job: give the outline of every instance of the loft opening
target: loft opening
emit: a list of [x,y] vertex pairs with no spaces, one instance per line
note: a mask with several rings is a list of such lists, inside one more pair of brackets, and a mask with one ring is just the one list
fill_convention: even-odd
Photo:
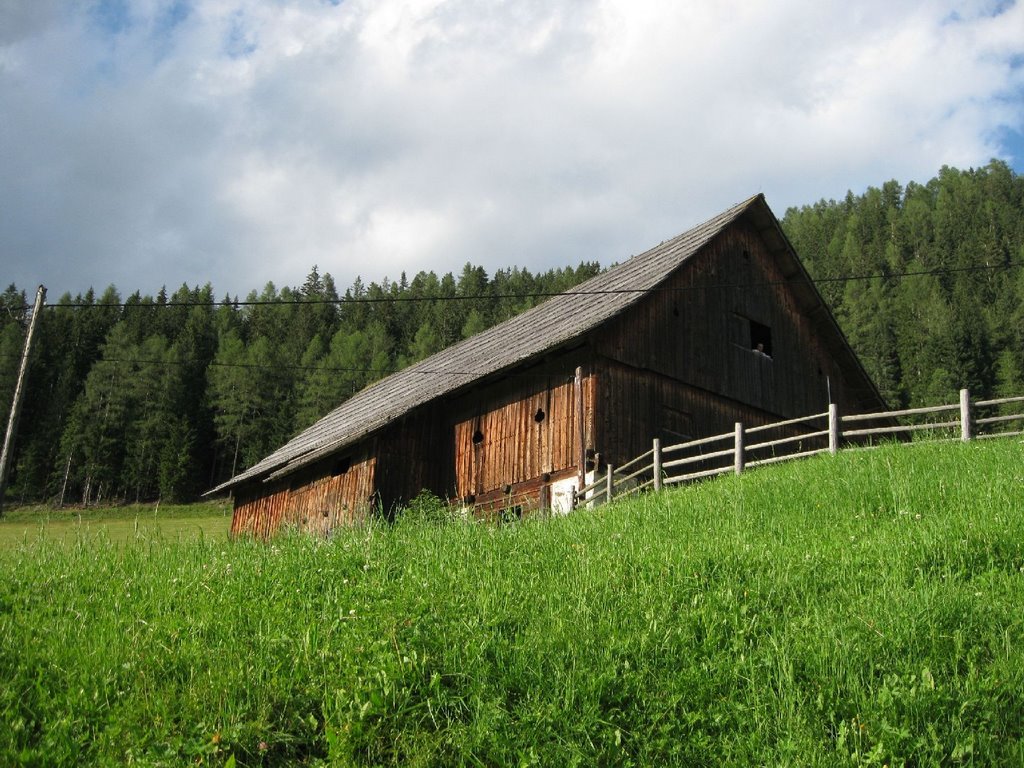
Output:
[[771,327],[750,319],[750,348],[755,352],[770,358],[773,354],[772,336]]

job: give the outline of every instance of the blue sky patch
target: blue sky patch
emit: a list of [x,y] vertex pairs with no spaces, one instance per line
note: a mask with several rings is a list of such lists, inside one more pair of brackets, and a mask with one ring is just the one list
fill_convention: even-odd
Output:
[[1012,8],[1015,4],[1016,0],[996,0],[991,9],[986,15],[993,17],[1001,15]]
[[172,31],[187,19],[191,12],[191,4],[185,0],[176,0],[159,13],[156,18],[156,24],[154,30],[154,35],[161,35]]
[[1007,155],[1007,161],[1017,174],[1024,174],[1024,125],[1019,129],[1013,129],[1006,126],[997,133],[998,139],[1001,146]]
[[99,0],[89,8],[89,14],[95,24],[105,32],[115,35],[125,32],[133,26],[127,0]]
[[246,26],[242,12],[236,12],[233,17],[231,27],[224,44],[224,49],[228,56],[234,59],[243,58],[251,54],[257,49],[257,45]]

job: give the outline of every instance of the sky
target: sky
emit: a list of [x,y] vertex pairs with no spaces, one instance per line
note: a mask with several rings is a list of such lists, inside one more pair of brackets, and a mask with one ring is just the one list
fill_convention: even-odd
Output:
[[359,275],[365,283],[425,271],[458,273],[467,261],[493,271],[512,266],[543,270],[597,260],[604,266],[638,253],[759,192],[781,219],[787,208],[860,192],[889,180],[927,182],[944,165],[967,169],[999,158],[1024,174],[1024,3],[989,0],[728,1],[576,0],[0,0],[0,282],[29,290],[44,283],[51,299],[113,284],[125,295],[211,283],[217,296],[302,284],[313,265],[332,274],[342,292]]

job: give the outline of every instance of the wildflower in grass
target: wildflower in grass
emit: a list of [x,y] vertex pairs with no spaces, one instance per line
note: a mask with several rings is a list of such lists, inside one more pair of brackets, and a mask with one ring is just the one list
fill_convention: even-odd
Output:
[[261,740],[258,745],[258,750],[262,753],[268,751],[269,745],[265,740]]

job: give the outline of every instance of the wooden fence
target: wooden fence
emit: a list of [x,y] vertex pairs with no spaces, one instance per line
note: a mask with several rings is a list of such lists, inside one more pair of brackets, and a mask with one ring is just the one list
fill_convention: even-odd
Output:
[[873,445],[880,438],[910,439],[914,433],[937,433],[940,438],[969,440],[1024,435],[1024,397],[972,401],[968,389],[960,392],[959,403],[954,404],[876,413],[841,415],[833,403],[826,412],[747,428],[739,421],[732,432],[666,446],[655,438],[649,451],[618,467],[607,466],[605,474],[576,492],[574,506],[603,503],[651,488],[657,491],[669,485],[684,483],[728,473],[741,474],[745,469],[825,453],[836,453],[841,447]]

